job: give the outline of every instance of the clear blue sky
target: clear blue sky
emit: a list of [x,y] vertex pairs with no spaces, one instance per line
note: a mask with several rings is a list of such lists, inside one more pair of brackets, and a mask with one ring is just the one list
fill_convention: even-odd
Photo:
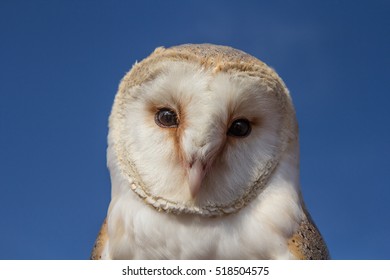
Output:
[[261,59],[276,69],[291,90],[300,126],[301,160],[301,184],[306,203],[323,234],[334,259],[390,259],[390,109],[390,1],[175,1],[41,1],[0,0],[0,214],[0,259],[87,259],[101,222],[105,216],[110,198],[110,182],[105,160],[107,121],[119,81],[135,61],[144,58],[158,46],[169,46],[184,43],[211,43],[229,45],[243,50]]

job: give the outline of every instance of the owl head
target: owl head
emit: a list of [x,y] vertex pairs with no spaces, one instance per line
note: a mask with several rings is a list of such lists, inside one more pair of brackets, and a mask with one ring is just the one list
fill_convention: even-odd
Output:
[[157,48],[149,57],[134,65],[121,82],[114,103],[109,123],[108,150],[108,162],[112,183],[112,198],[130,192],[157,210],[171,213],[210,216],[218,216],[237,212],[272,186],[274,176],[283,176],[282,164],[288,164],[289,172],[298,173],[298,131],[294,110],[289,93],[283,82],[273,70],[261,61],[241,51],[229,47],[206,44],[194,45],[184,45],[168,48]]

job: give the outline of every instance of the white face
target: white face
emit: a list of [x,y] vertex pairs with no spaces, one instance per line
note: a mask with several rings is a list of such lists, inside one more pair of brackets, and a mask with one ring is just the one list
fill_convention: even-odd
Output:
[[119,136],[125,148],[125,158],[133,163],[146,191],[152,195],[176,203],[200,207],[204,206],[228,204],[238,199],[252,187],[265,168],[265,164],[278,155],[280,143],[281,112],[275,94],[261,82],[260,78],[241,73],[214,72],[192,63],[167,61],[161,63],[160,71],[153,79],[130,89],[128,94],[132,96],[125,105],[125,118]]

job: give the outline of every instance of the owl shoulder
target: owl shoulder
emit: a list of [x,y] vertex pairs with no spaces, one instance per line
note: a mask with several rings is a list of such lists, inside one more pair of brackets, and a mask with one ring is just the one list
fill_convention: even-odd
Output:
[[328,249],[324,240],[322,236],[314,222],[311,217],[309,213],[304,208],[304,217],[302,220],[298,229],[288,241],[288,247],[290,251],[297,259],[306,260],[325,260],[330,259],[330,255]]
[[106,244],[108,239],[107,226],[107,218],[106,218],[103,223],[99,232],[96,240],[93,247],[90,257],[91,260],[97,260],[102,259],[102,256],[103,250]]

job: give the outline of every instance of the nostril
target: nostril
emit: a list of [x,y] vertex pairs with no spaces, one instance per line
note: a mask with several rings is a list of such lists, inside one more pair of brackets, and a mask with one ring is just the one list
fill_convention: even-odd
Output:
[[192,157],[187,166],[190,170],[196,162],[199,162],[202,170],[203,170],[203,171],[207,169],[207,162],[202,161],[204,160],[199,159],[195,159],[195,157]]

